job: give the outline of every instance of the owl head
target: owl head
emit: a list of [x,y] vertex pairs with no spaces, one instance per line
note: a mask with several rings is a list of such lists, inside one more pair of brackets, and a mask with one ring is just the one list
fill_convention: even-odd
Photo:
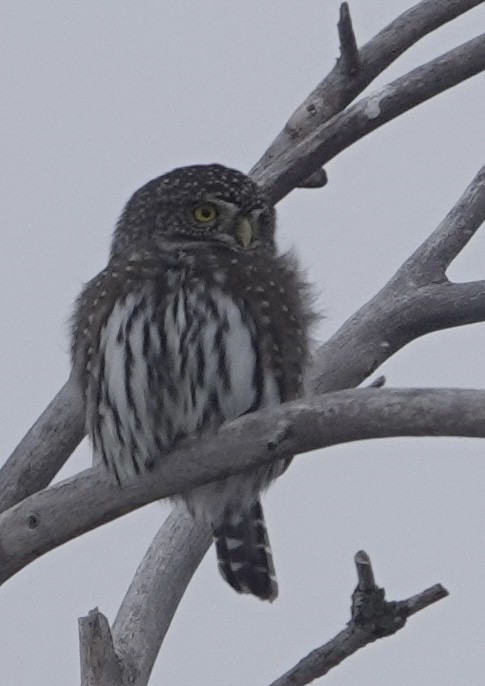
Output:
[[216,164],[178,168],[149,182],[136,191],[125,207],[114,232],[111,253],[113,257],[141,246],[148,249],[152,246],[201,242],[222,245],[237,251],[253,251],[274,252],[275,212],[264,193],[253,180],[241,172]]

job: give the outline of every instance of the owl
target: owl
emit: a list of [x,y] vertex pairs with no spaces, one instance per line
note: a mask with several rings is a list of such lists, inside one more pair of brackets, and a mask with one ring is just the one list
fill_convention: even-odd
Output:
[[[95,459],[101,461],[121,486],[134,481],[142,473],[154,471],[181,439],[216,431],[224,421],[300,397],[309,353],[309,327],[313,317],[309,293],[293,256],[279,253],[275,243],[275,211],[262,189],[244,173],[216,164],[181,167],[157,178],[137,190],[126,205],[114,230],[108,266],[85,286],[76,303],[72,329],[72,360],[85,400],[86,425]],[[180,493],[193,517],[207,522],[213,531],[220,573],[236,591],[272,601],[278,592],[270,546],[259,493],[287,468],[289,460],[278,462]]]

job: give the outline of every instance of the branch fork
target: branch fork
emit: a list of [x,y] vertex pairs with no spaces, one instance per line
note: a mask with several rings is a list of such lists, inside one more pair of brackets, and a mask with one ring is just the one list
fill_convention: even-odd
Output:
[[404,627],[408,617],[442,599],[449,594],[439,583],[412,597],[402,601],[385,601],[385,590],[376,586],[369,556],[364,551],[360,551],[354,556],[359,584],[352,595],[351,619],[346,628],[325,644],[312,651],[291,669],[269,685],[272,686],[303,686],[325,675],[356,651],[381,638],[392,635]]

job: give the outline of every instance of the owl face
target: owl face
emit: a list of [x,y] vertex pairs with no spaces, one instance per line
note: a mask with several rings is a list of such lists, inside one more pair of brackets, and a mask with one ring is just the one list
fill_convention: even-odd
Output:
[[275,211],[260,188],[250,178],[238,171],[214,164],[179,168],[151,181],[136,191],[125,207],[114,233],[112,247],[112,256],[142,246],[175,244],[179,245],[185,242],[208,242],[226,246],[237,251],[274,251]]

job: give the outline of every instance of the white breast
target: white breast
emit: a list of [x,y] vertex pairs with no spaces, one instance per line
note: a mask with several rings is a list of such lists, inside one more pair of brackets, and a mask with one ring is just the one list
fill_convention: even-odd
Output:
[[[191,289],[182,286],[167,298],[163,308],[157,307],[153,293],[148,290],[133,293],[116,303],[100,333],[98,354],[93,360],[87,396],[87,420],[96,455],[111,467],[121,482],[131,479],[148,464],[156,463],[172,448],[178,437],[217,428],[224,420],[234,418],[254,408],[256,402],[261,406],[279,403],[279,394],[275,379],[269,370],[260,369],[263,382],[258,399],[256,366],[265,364],[254,325],[241,306],[219,288],[208,290],[199,284]],[[212,486],[199,489],[203,501],[213,501]],[[220,487],[216,499],[220,500]]]

